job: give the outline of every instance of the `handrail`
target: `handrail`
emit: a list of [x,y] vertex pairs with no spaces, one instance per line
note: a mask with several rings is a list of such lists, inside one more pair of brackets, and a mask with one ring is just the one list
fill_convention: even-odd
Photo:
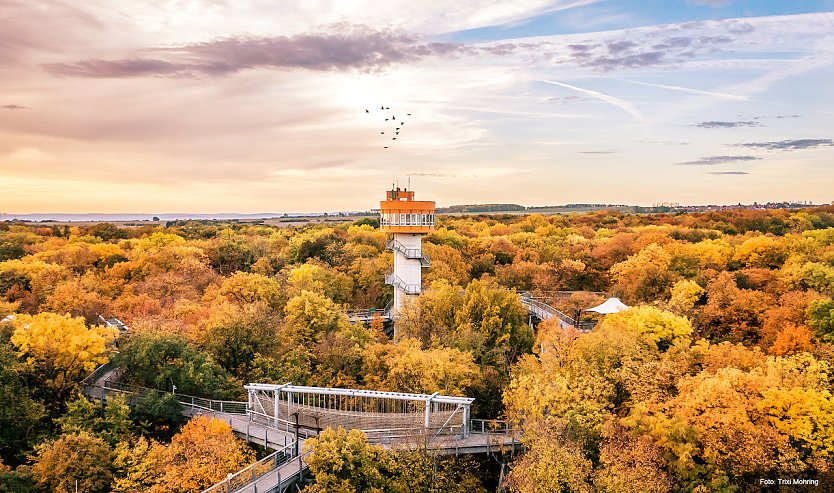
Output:
[[503,434],[514,433],[518,431],[513,422],[507,420],[489,419],[470,419],[470,433],[475,434]]
[[86,377],[80,383],[85,386],[96,381],[114,367],[109,359],[106,363],[102,364],[97,367]]
[[[175,398],[182,404],[194,408],[204,409],[208,411],[242,415],[247,413],[248,402],[211,399],[183,394],[174,393]],[[171,393],[166,391],[106,380],[102,386],[95,385],[92,387],[99,387],[106,391],[110,390],[125,393],[140,395],[146,395],[150,393],[155,393],[159,395],[166,395]]]
[[255,411],[249,409],[248,413],[251,421],[260,424],[264,425],[269,428],[290,433],[297,433],[298,436],[305,439],[316,437],[318,432],[305,427],[299,426],[297,430],[295,424],[293,422]]
[[572,318],[560,311],[549,305],[548,304],[536,299],[529,295],[522,293],[519,297],[522,304],[530,305],[553,317],[554,316],[558,318],[565,323],[572,326],[577,326],[577,322]]
[[394,239],[390,239],[386,244],[386,248],[399,252],[408,259],[416,259],[420,260],[421,266],[425,268],[430,267],[430,257],[423,254],[421,248],[408,248],[400,242]]
[[[294,453],[295,447],[295,441],[293,441],[282,448],[237,472],[228,476],[224,479],[205,490],[201,493],[207,493],[223,491],[226,492],[236,491],[251,483],[296,458]],[[280,473],[278,480],[280,484]]]
[[419,294],[421,291],[421,286],[418,284],[408,284],[397,276],[392,273],[385,276],[385,283],[392,285],[402,290],[407,294]]

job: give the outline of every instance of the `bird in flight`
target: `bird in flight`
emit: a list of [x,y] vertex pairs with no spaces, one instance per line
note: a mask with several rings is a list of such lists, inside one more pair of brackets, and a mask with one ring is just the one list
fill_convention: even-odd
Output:
[[[396,115],[391,115],[390,117],[386,117],[385,113],[389,112],[385,110],[390,110],[390,107],[383,104],[379,106],[383,113],[384,121],[389,122],[390,120],[392,126],[399,125],[392,129],[386,125],[389,125],[386,123],[385,127],[388,131],[387,134],[388,136],[393,129],[395,135],[391,140],[397,140],[399,134],[405,123],[405,121],[398,121]],[[370,109],[364,108],[366,114],[371,113]],[[386,131],[380,131],[380,135],[386,135]],[[407,116],[412,116],[412,113],[406,113]],[[388,149],[390,146],[383,146],[384,149]]]

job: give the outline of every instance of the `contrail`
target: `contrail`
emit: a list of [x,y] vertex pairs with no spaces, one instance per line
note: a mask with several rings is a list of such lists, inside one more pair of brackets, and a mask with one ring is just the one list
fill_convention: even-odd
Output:
[[642,120],[644,118],[635,107],[626,101],[622,100],[618,98],[587,89],[585,89],[559,82],[547,80],[542,80],[544,82],[560,86],[574,90],[609,103],[620,108],[638,119]]
[[713,96],[726,99],[741,100],[746,101],[750,99],[743,96],[720,93],[689,88],[679,86],[660,84],[623,79],[619,79],[625,82],[651,87],[683,92],[687,92],[702,95]]

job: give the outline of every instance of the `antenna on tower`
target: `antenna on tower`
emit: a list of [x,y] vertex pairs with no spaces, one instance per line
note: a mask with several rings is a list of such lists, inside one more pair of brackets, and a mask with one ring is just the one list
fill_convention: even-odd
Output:
[[408,188],[411,189],[410,180],[410,175],[408,178]]

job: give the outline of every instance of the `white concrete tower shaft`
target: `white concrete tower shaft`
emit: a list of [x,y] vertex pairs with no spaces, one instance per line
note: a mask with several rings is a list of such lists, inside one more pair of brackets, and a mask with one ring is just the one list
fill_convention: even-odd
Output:
[[422,251],[421,244],[422,235],[415,233],[397,233],[393,235],[391,248],[394,252],[394,258],[393,275],[399,280],[394,284],[394,313],[398,312],[406,298],[416,296],[421,292]]

